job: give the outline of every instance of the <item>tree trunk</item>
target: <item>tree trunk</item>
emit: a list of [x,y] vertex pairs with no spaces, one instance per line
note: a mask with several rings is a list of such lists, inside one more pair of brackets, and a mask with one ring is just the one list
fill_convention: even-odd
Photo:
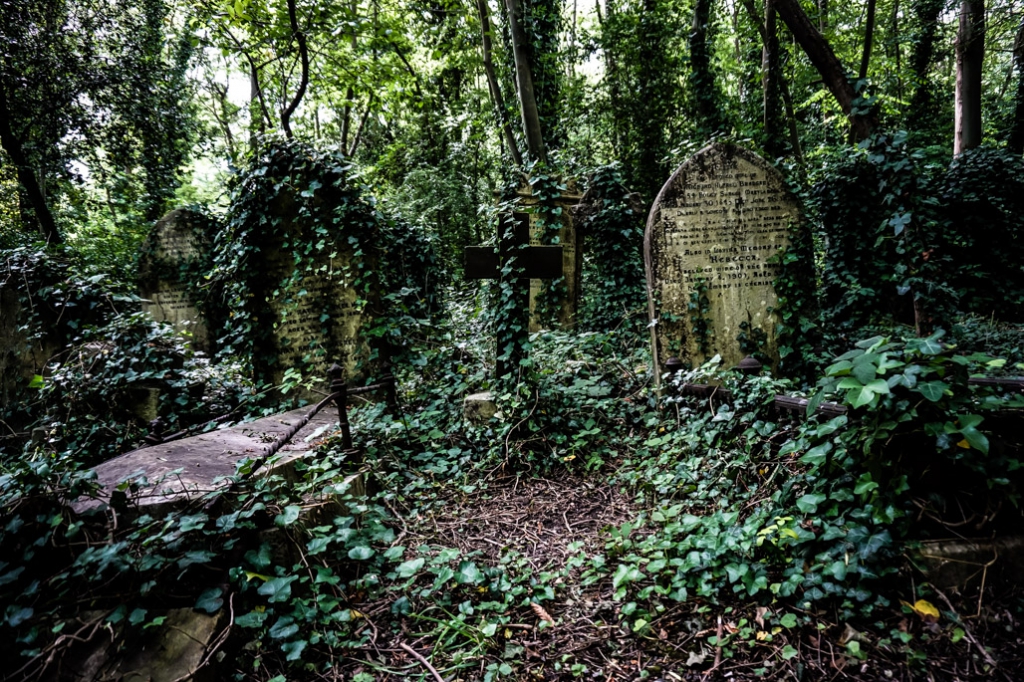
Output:
[[787,125],[789,130],[791,148],[794,156],[798,163],[803,164],[802,150],[797,125],[794,107],[788,84],[784,78],[781,82],[781,90],[786,116]]
[[933,60],[939,15],[944,5],[944,0],[913,0],[912,8],[916,25],[912,42],[911,65],[913,94],[910,102],[908,120],[909,127],[913,129],[927,127],[929,121],[934,119],[933,100],[928,73]]
[[371,108],[375,99],[375,95],[371,94],[367,101],[366,107],[358,125],[351,147],[347,149],[346,155],[350,157],[354,156],[359,146],[365,126],[371,112]]
[[829,43],[813,24],[802,8],[798,0],[776,0],[776,8],[797,41],[821,76],[824,83],[836,99],[844,113],[850,118],[855,139],[862,140],[869,136],[876,123],[875,112],[853,112],[853,102],[857,97],[857,93],[846,75],[846,71],[835,55]]
[[18,180],[33,210],[35,222],[42,237],[50,244],[62,244],[63,240],[56,225],[55,220],[45,200],[43,188],[23,149],[21,142],[14,133],[11,123],[12,117],[4,83],[0,79],[0,143],[15,166]]
[[309,56],[305,33],[299,30],[295,0],[287,0],[289,20],[293,38],[298,44],[301,69],[299,86],[293,98],[287,107],[281,113],[281,124],[287,138],[291,140],[293,136],[289,120],[304,96],[309,81]]
[[982,134],[982,118],[981,101],[982,69],[984,53],[985,15],[984,0],[962,0],[956,44],[955,138],[954,143],[954,156],[980,145]]
[[717,94],[714,70],[712,66],[713,42],[711,27],[713,0],[695,0],[693,22],[689,41],[691,70],[690,78],[697,105],[697,113],[705,132],[718,132],[724,127],[720,101]]
[[[624,125],[621,119],[621,99],[619,93],[619,84],[617,64],[605,37],[606,23],[602,16],[601,7],[602,0],[595,0],[596,13],[602,37],[601,41],[602,51],[605,61],[605,79],[608,84],[608,90],[612,121],[612,145],[617,158],[622,158],[624,154],[624,145],[622,132]],[[603,0],[607,3],[607,11],[608,19],[612,20],[613,6],[609,0]]]
[[1024,153],[1024,18],[1022,18],[1016,37],[1014,46],[1013,61],[1017,71],[1017,84],[1015,96],[1015,107],[1010,129],[1008,144],[1009,149],[1019,155]]
[[481,24],[483,65],[493,105],[496,111],[506,144],[513,161],[517,167],[522,167],[523,161],[508,117],[508,113],[496,74],[492,58],[491,28],[487,0],[477,0],[478,16]]
[[866,19],[864,35],[864,43],[862,57],[858,74],[858,80],[863,80],[867,78],[873,42],[873,37],[875,24],[876,4],[876,0],[868,0],[866,12]]
[[534,90],[532,72],[529,57],[529,41],[524,29],[522,7],[519,0],[506,0],[508,11],[516,73],[517,87],[523,126],[529,156],[533,160],[543,162],[547,160],[540,119]]
[[775,158],[785,155],[785,145],[781,139],[783,129],[780,107],[780,73],[779,44],[776,18],[777,14],[773,0],[765,0],[765,13],[762,58],[762,83],[764,126],[766,137],[766,151]]

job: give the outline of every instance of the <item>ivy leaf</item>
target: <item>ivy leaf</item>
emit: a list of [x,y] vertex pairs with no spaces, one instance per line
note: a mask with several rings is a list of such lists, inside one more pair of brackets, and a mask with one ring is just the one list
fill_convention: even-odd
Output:
[[290,637],[299,631],[299,626],[294,623],[294,619],[289,616],[285,616],[278,619],[271,627],[267,633],[274,639],[282,639]]
[[981,415],[970,414],[958,416],[958,422],[960,427],[959,431],[970,446],[984,454],[988,454],[989,450],[989,441],[987,437],[976,428],[981,424],[984,419]]
[[806,514],[814,514],[817,510],[817,506],[826,499],[826,495],[818,493],[811,494],[806,494],[796,500],[796,505],[800,511]]
[[7,608],[5,614],[5,620],[9,626],[13,628],[32,617],[34,610],[31,606],[19,607],[12,605]]
[[865,473],[860,476],[854,488],[854,493],[859,495],[869,492],[878,488],[879,486],[877,482],[873,481],[870,473]]
[[399,577],[406,578],[413,576],[425,565],[425,558],[420,557],[415,559],[409,560],[399,565],[396,570]]
[[460,584],[471,584],[476,585],[483,581],[484,577],[483,573],[479,570],[475,563],[470,561],[463,561],[460,564],[456,578]]
[[822,464],[833,447],[831,442],[826,442],[811,449],[800,458],[800,462],[808,464],[815,465]]
[[909,211],[902,214],[898,214],[889,220],[889,225],[894,228],[894,235],[899,236],[910,222],[912,215]]
[[863,384],[868,384],[874,380],[877,373],[877,368],[872,359],[878,359],[874,354],[866,354],[858,358],[852,369],[852,375]]
[[286,661],[297,661],[301,656],[303,651],[307,645],[307,641],[303,640],[297,640],[292,642],[288,642],[282,645],[282,651],[287,652]]
[[854,367],[854,364],[848,360],[844,360],[835,363],[826,369],[826,376],[841,376],[849,374],[851,369]]
[[370,558],[376,553],[373,549],[367,546],[357,546],[349,550],[348,555],[350,559],[362,561]]
[[403,546],[396,546],[390,548],[383,553],[384,558],[389,561],[394,561],[400,559],[403,555],[406,548]]
[[783,659],[788,661],[798,655],[798,651],[791,645],[787,644],[782,650],[781,655]]
[[223,599],[221,598],[222,592],[222,588],[212,588],[203,592],[199,597],[194,608],[212,614],[219,610],[223,604]]
[[932,381],[928,382],[920,383],[913,389],[932,402],[938,402],[950,387],[947,383],[940,381]]
[[890,390],[886,381],[881,379],[877,379],[865,385],[859,390],[851,390],[848,394],[848,402],[855,408],[861,407],[870,403],[875,399],[877,395],[885,394],[889,394]]
[[289,505],[284,508],[283,512],[275,517],[275,524],[281,526],[289,526],[297,521],[301,512],[301,507],[294,505]]
[[634,582],[645,577],[635,565],[625,564],[620,563],[613,578],[613,589],[618,590],[621,585],[625,583]]
[[291,595],[291,583],[296,580],[296,576],[285,576],[274,578],[264,583],[257,590],[258,594],[267,596],[269,602],[280,602],[287,601]]

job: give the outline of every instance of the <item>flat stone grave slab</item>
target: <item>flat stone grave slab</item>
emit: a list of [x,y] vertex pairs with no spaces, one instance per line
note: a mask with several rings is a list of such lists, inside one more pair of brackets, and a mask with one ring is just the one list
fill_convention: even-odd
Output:
[[[144,490],[136,500],[139,506],[152,513],[155,507],[184,503],[210,492],[227,487],[236,472],[238,462],[245,459],[264,460],[290,428],[305,416],[313,407],[306,407],[214,431],[129,452],[99,465],[94,469],[103,491],[100,498],[80,501],[74,508],[80,512],[99,506],[109,501],[110,495],[122,481],[144,477],[154,486]],[[280,468],[308,454],[323,438],[337,431],[338,418],[336,409],[328,407],[319,412],[282,447],[271,467]]]

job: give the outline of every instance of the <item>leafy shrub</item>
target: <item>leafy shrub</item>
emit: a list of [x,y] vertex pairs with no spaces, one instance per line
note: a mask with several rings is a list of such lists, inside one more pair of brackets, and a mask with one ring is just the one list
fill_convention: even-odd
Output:
[[[35,425],[45,431],[45,440],[37,446],[46,455],[74,459],[86,465],[93,465],[124,452],[149,432],[148,420],[154,416],[160,419],[164,433],[171,433],[232,411],[253,393],[234,364],[210,364],[209,359],[195,354],[183,338],[165,324],[156,322],[142,312],[114,317],[106,326],[85,328],[76,343],[62,354],[61,362],[43,382],[34,408],[41,414]],[[146,416],[140,409],[152,393],[156,394],[152,406],[154,414]]]
[[972,312],[1005,320],[1024,320],[1024,248],[1020,237],[1024,228],[1024,162],[1004,150],[984,147],[963,153],[948,168],[929,163],[924,152],[907,146],[905,133],[878,137],[864,143],[834,166],[827,166],[812,192],[824,253],[822,272],[824,313],[832,326],[848,330],[883,321],[915,324],[922,333],[949,324],[957,311]]
[[632,193],[625,187],[619,167],[614,164],[596,169],[589,180],[589,186],[577,213],[577,231],[585,237],[583,286],[584,294],[581,301],[580,326],[591,331],[614,329],[628,316],[640,313],[640,319],[646,319],[645,288],[642,275],[643,259],[642,246],[646,213],[636,194]]

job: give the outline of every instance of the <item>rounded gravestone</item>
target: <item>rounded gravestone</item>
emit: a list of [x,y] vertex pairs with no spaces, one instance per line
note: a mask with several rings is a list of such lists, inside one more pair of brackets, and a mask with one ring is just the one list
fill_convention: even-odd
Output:
[[193,347],[203,351],[210,351],[210,335],[207,321],[198,308],[199,291],[204,284],[204,276],[210,268],[208,264],[211,247],[209,238],[204,230],[201,216],[187,209],[174,209],[158,221],[148,235],[139,256],[139,295],[143,300],[142,309],[158,321],[169,323],[176,331],[190,333]]
[[666,360],[674,356],[695,367],[718,353],[726,366],[734,366],[755,349],[776,365],[778,361],[775,308],[777,300],[773,285],[780,269],[777,256],[790,245],[790,231],[802,220],[798,202],[786,187],[783,177],[760,156],[730,144],[710,144],[682,164],[661,189],[648,216],[644,245],[653,356],[657,375],[664,371]]

